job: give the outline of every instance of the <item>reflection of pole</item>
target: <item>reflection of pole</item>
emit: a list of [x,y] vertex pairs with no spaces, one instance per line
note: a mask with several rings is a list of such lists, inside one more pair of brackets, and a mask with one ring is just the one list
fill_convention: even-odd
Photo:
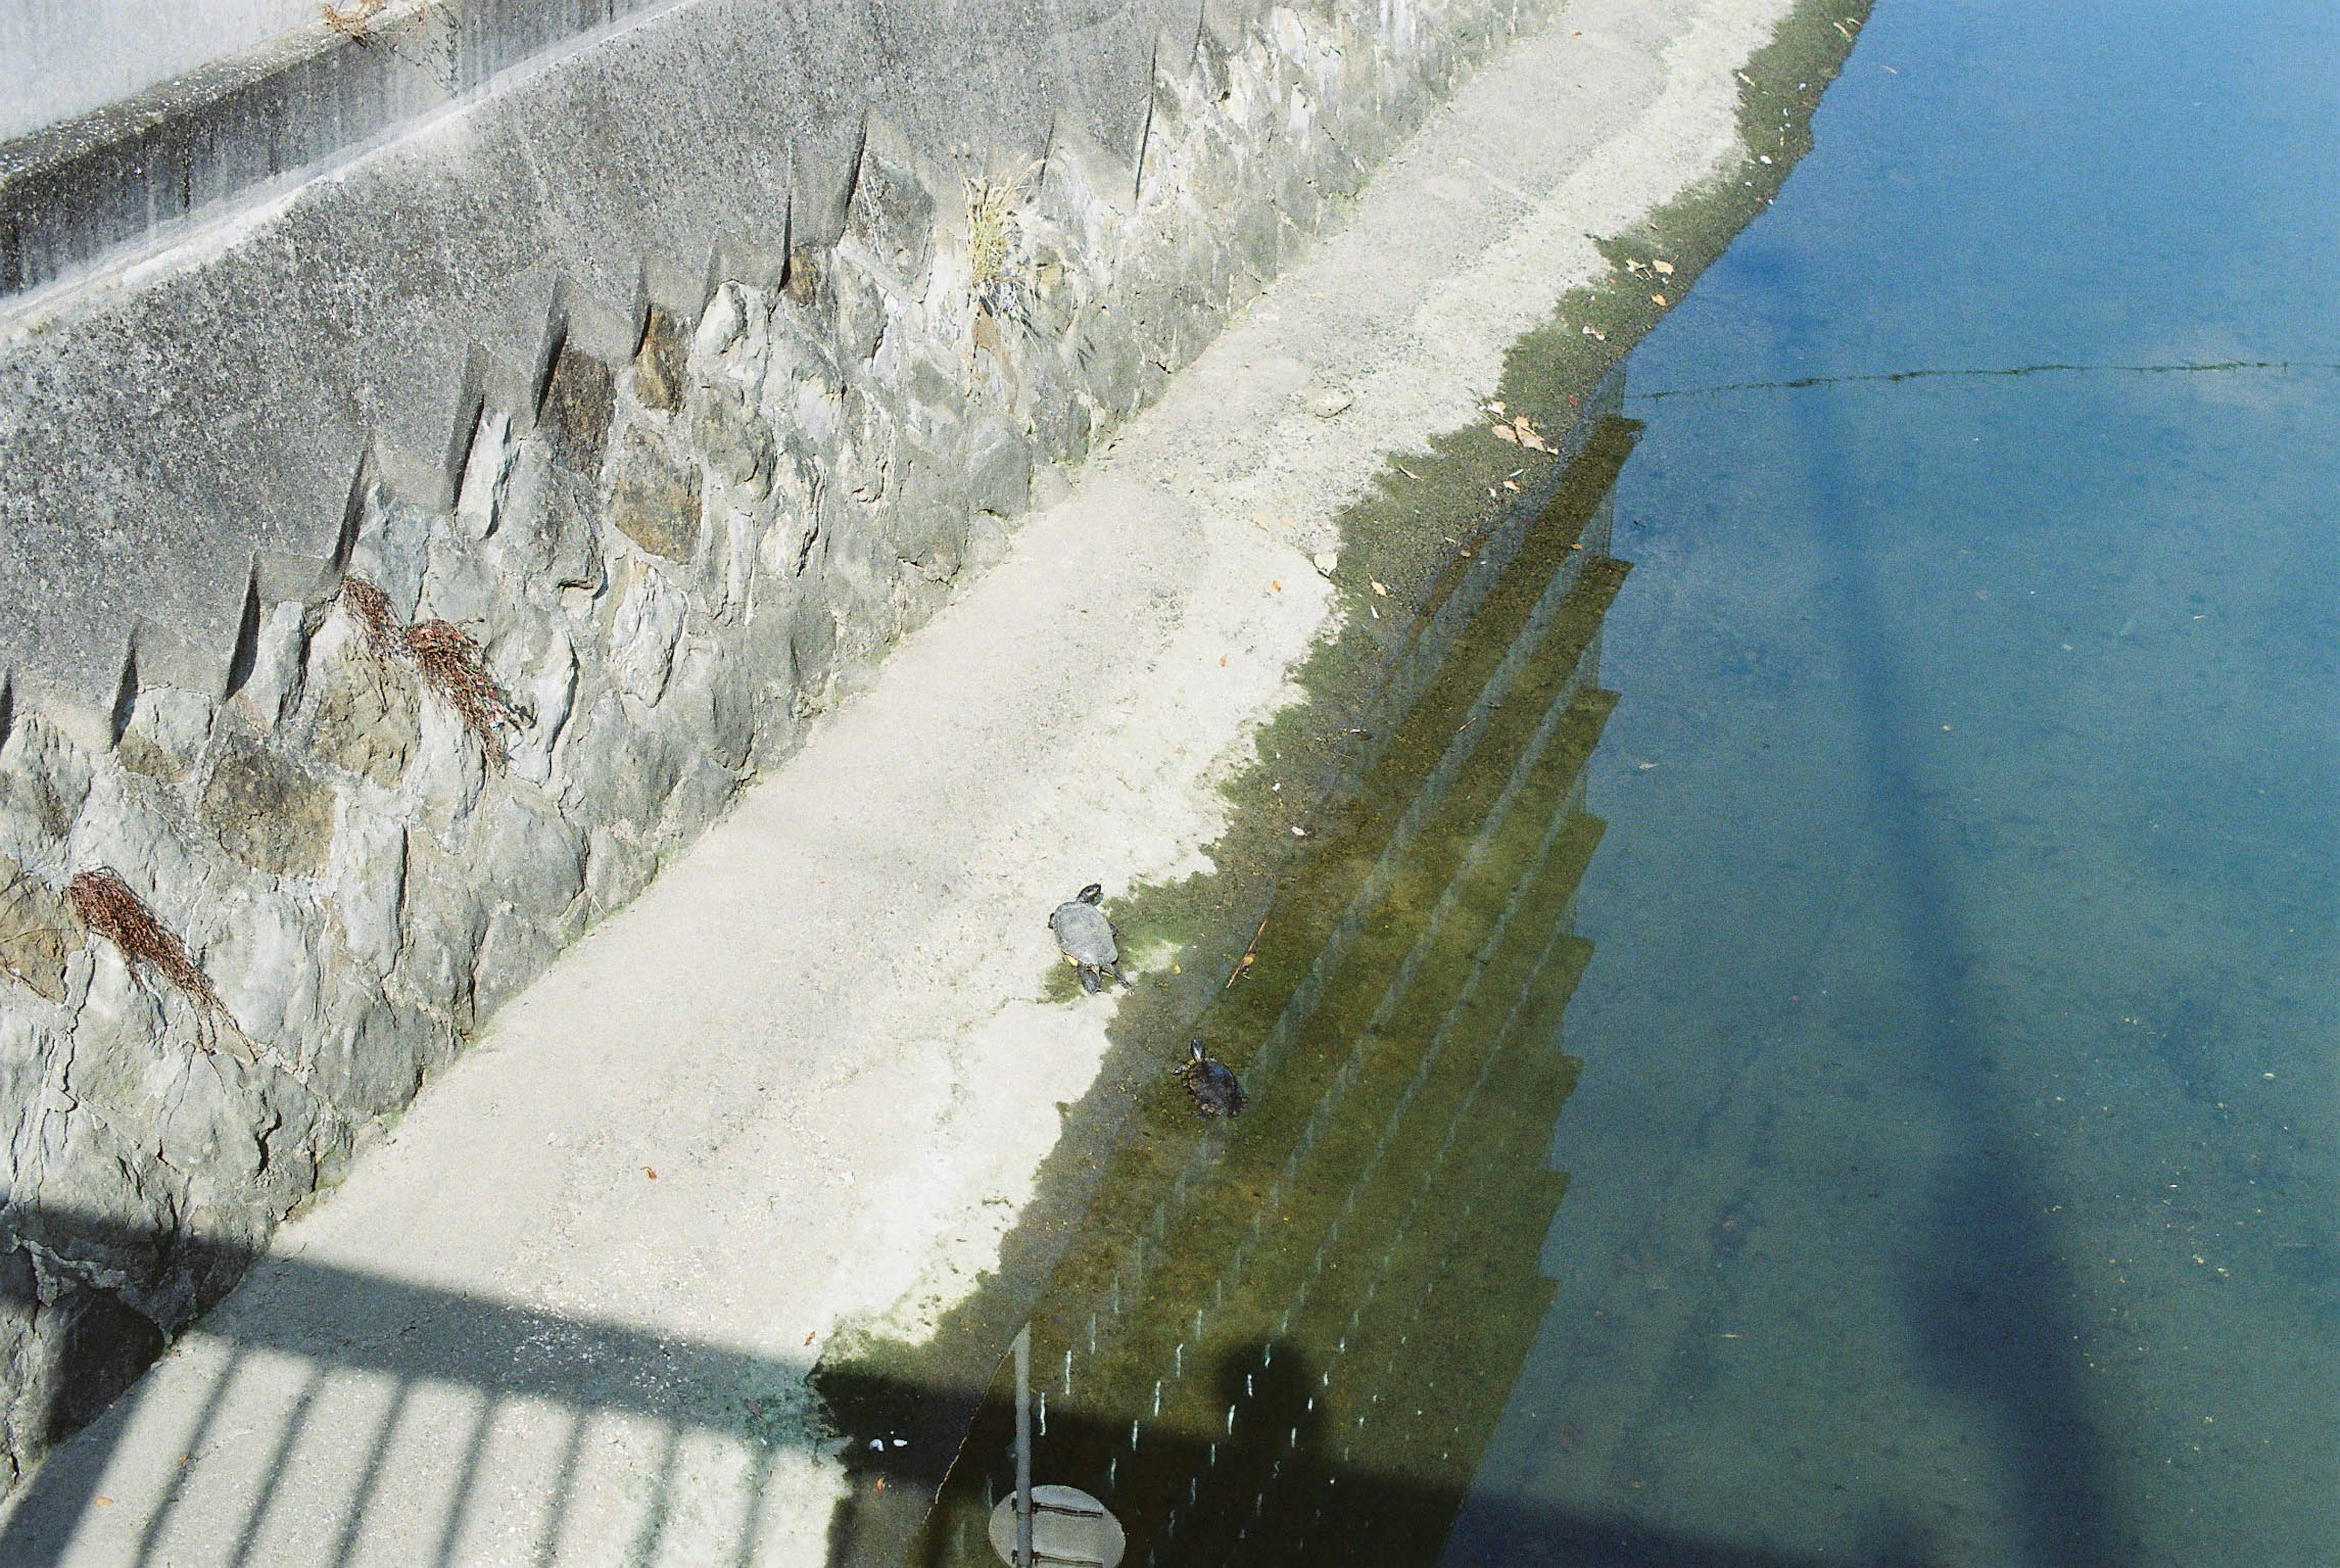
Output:
[[1028,1324],[1019,1332],[1014,1343],[1016,1405],[1016,1568],[1032,1568],[1034,1562],[1032,1503],[1032,1429],[1029,1380],[1030,1338]]

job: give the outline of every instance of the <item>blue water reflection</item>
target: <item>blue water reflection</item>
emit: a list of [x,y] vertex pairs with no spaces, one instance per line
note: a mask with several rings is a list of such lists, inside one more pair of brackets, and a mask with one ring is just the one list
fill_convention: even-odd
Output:
[[[1620,1541],[1712,1542],[1715,1562],[2311,1565],[2340,1562],[2340,15],[2327,5],[1929,4],[1880,5],[1784,194],[1636,354],[1631,383],[1650,429],[1618,488],[1619,552],[1639,567],[1607,621],[1604,680],[1625,695],[1592,767],[1591,802],[1611,823],[1578,907],[1596,956],[1567,1017],[1568,1047],[1587,1062],[1553,1153],[1572,1179],[1544,1258],[1560,1292],[1446,1558],[1451,1563],[1631,1561],[1630,1546],[1522,1538],[1508,1500],[1620,1526]],[[2123,368],[1889,381],[1831,378],[2050,365]]]

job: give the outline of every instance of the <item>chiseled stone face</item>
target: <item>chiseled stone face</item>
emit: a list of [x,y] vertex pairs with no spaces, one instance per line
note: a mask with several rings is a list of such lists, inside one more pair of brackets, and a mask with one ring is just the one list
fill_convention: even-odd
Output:
[[5,856],[0,854],[0,969],[52,1002],[62,999],[65,993],[65,963],[68,945],[77,935],[60,899],[45,885]]
[[316,877],[324,873],[330,855],[337,805],[332,790],[311,772],[278,754],[242,741],[232,743],[218,759],[203,789],[199,809],[202,821],[229,852],[246,864],[275,876]]
[[652,306],[649,312],[643,339],[634,360],[633,395],[646,410],[670,414],[680,408],[686,383],[689,336],[679,320],[660,307]]
[[326,660],[320,678],[310,745],[317,758],[389,789],[397,787],[421,736],[412,674],[395,663],[373,660],[347,645]]
[[606,511],[609,521],[647,551],[670,561],[689,561],[697,551],[702,523],[699,481],[694,469],[677,462],[653,437],[637,427],[627,430],[614,464]]
[[539,419],[555,461],[580,472],[595,471],[601,461],[613,411],[613,372],[571,345],[564,343],[548,381]]

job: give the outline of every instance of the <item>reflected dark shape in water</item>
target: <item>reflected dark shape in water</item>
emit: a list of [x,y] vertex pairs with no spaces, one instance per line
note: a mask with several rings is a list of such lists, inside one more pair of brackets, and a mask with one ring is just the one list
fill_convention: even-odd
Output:
[[[1196,1027],[1245,1082],[1245,1116],[1173,1138],[1145,1130],[1116,1153],[1086,1222],[1062,1255],[1033,1313],[1035,1384],[1045,1398],[1036,1477],[1102,1498],[1130,1533],[1132,1563],[1434,1562],[1550,1298],[1538,1255],[1565,1180],[1547,1167],[1552,1125],[1576,1073],[1556,1045],[1560,1018],[1591,950],[1570,928],[1574,894],[1602,828],[1584,809],[1584,769],[1615,697],[1598,685],[1600,627],[1627,568],[1609,554],[1611,488],[1640,427],[1617,414],[1621,378],[1612,375],[1570,437],[1542,497],[1455,561],[1383,688],[1374,750],[1277,896],[1245,965]],[[1007,1485],[1013,1394],[1003,1374],[977,1414],[914,1557],[926,1564],[987,1563],[989,1508]],[[889,1403],[845,1368],[823,1390],[848,1408]]]

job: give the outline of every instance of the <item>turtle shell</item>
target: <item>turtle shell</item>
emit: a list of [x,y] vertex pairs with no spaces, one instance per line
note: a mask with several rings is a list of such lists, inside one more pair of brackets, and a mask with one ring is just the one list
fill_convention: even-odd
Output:
[[1112,923],[1098,906],[1073,899],[1058,906],[1049,918],[1049,924],[1064,954],[1080,965],[1110,969],[1119,958]]
[[1207,1116],[1235,1116],[1243,1110],[1246,1099],[1236,1074],[1227,1065],[1197,1053],[1193,1058],[1172,1070],[1185,1087],[1199,1114]]

